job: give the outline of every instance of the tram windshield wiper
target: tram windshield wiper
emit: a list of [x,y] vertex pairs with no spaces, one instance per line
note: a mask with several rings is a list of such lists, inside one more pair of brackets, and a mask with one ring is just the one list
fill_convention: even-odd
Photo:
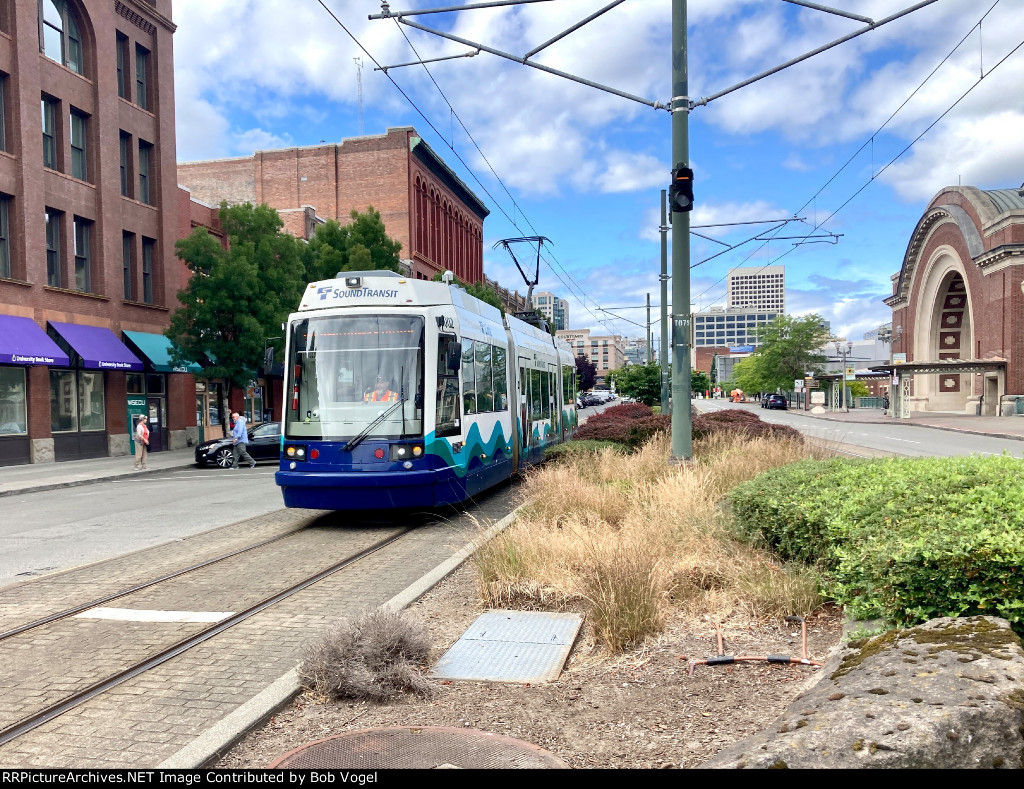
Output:
[[404,396],[384,411],[374,420],[361,431],[357,436],[352,439],[343,447],[343,451],[350,452],[366,439],[372,430],[391,414],[396,408],[403,406],[406,401]]

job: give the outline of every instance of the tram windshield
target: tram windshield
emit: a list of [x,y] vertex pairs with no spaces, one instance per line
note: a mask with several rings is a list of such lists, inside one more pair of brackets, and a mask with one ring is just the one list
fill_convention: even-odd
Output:
[[417,316],[399,315],[347,315],[304,319],[292,324],[289,363],[289,390],[286,396],[286,437],[346,440],[361,434],[383,415],[366,435],[372,438],[422,437],[423,431],[423,319]]

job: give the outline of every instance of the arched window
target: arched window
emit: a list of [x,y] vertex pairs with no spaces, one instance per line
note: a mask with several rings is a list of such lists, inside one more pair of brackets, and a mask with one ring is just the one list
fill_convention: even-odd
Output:
[[40,43],[40,51],[49,58],[80,74],[84,71],[83,64],[82,41],[75,13],[67,0],[41,0],[39,25]]

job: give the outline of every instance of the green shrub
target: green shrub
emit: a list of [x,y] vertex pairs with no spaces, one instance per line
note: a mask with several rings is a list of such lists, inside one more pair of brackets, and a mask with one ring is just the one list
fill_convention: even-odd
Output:
[[829,593],[860,617],[882,616],[903,626],[939,616],[996,615],[1008,619],[1018,631],[1024,627],[1024,497],[1021,461],[1005,457],[991,457],[805,462],[765,474],[734,489],[729,498],[739,529],[749,537],[760,537],[780,556],[818,563],[830,573]]

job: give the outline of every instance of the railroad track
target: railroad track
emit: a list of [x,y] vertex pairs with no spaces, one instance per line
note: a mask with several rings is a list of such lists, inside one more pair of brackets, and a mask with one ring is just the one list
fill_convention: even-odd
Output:
[[[0,746],[10,742],[89,700],[172,659],[301,591],[347,568],[399,540],[417,526],[413,525],[395,529],[381,538],[325,568],[318,569],[283,589],[274,591],[243,610],[175,642],[154,654],[135,661],[124,669],[104,677],[55,701],[48,703],[16,721],[0,728]],[[18,636],[47,626],[144,590],[151,590],[169,582],[299,535],[299,530],[275,536],[128,588],[61,611],[0,633],[0,642],[9,641]]]

